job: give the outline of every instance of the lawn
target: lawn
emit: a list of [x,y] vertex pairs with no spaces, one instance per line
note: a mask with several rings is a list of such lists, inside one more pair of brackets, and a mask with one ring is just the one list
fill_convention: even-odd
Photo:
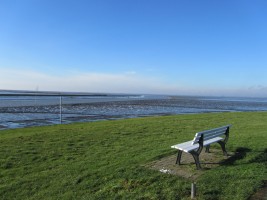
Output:
[[[145,167],[146,163],[177,152],[169,147],[172,145],[192,139],[195,132],[217,127],[228,124],[232,124],[230,131],[230,137],[226,147],[228,151],[239,152],[239,156],[231,159],[226,163],[205,172],[197,181],[197,199],[241,199],[247,199],[261,187],[267,178],[267,112],[238,112],[234,113],[222,113],[196,114],[141,118],[111,121],[107,121],[28,128],[0,131],[0,199],[115,199],[190,199],[190,193],[191,181],[184,178],[162,173]],[[220,147],[216,145],[210,149]]]

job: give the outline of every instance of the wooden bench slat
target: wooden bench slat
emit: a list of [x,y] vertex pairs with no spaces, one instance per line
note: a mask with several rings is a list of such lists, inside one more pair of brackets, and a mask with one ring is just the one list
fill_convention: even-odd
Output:
[[193,141],[189,141],[187,142],[186,142],[178,144],[171,146],[171,148],[176,148],[176,149],[185,147],[193,144],[191,144],[192,142]]
[[[179,144],[171,146],[171,148],[173,148],[181,150],[186,152],[190,152],[191,151],[199,148],[199,144],[196,144],[192,145],[192,141],[187,141],[189,142],[186,142]],[[219,141],[223,140],[223,138],[219,137],[215,137],[215,138],[205,141],[204,142],[203,146],[206,146]]]
[[[206,136],[208,137],[204,137],[204,141],[209,140],[215,137],[213,136]],[[220,136],[215,136],[218,137]]]
[[221,137],[215,137],[215,138],[207,140],[206,142],[205,140],[203,146],[206,146],[219,141],[223,140],[223,138]]
[[220,135],[225,134],[225,133],[227,129],[223,129],[223,130],[216,131],[214,132],[206,133],[205,136],[209,136],[212,135],[210,136],[215,135]]

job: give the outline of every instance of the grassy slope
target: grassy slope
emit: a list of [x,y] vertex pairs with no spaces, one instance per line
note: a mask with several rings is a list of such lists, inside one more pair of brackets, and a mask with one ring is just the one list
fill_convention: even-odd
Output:
[[226,164],[206,172],[198,181],[198,199],[247,199],[267,178],[266,156],[267,126],[267,112],[262,112],[254,113],[228,113],[185,115],[132,119],[125,120],[75,124],[46,127],[40,127],[1,131],[0,138],[0,199],[7,199],[187,199],[190,195],[190,181],[177,177],[146,169],[142,165],[161,156],[177,153],[169,147],[174,144],[190,140],[195,132],[227,124],[233,124],[230,133],[230,138],[226,148],[230,151],[240,151],[240,156]]

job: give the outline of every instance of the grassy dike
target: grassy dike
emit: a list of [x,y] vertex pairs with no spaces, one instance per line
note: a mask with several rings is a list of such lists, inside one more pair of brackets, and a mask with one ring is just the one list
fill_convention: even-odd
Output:
[[[161,117],[152,117],[112,121],[108,121],[39,127],[0,131],[0,199],[100,199],[190,199],[190,193],[191,181],[177,176],[165,174],[145,168],[145,164],[164,156],[177,153],[169,147],[174,144],[190,140],[195,132],[228,124],[232,124],[229,141],[227,145],[228,150],[233,152],[240,151],[239,156],[232,159],[228,163],[207,171],[197,180],[198,189],[197,194],[198,199],[247,199],[263,185],[263,180],[267,180],[267,112],[243,112],[238,113],[222,113],[181,115]],[[220,148],[215,144],[213,148]]]

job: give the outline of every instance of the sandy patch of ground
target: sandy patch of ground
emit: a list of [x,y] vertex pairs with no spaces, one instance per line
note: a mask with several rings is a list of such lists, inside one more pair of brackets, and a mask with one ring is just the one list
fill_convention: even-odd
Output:
[[231,152],[228,152],[229,156],[224,156],[222,152],[222,150],[212,149],[211,148],[210,153],[205,153],[204,149],[200,155],[200,161],[202,169],[197,171],[196,166],[194,160],[191,154],[185,153],[182,154],[181,165],[179,165],[175,164],[177,156],[177,154],[165,157],[147,164],[146,167],[147,167],[154,170],[161,171],[161,172],[175,175],[183,177],[194,181],[206,171],[216,167],[230,158],[235,154]]

